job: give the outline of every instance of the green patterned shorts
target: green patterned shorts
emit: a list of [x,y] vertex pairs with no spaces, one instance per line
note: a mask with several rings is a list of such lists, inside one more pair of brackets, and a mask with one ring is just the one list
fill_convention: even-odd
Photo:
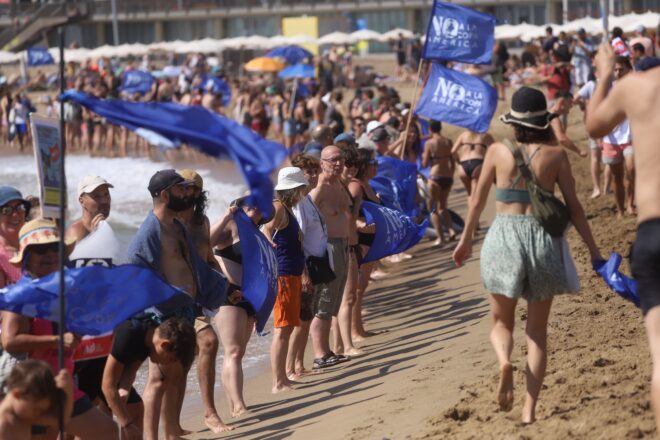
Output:
[[488,291],[515,299],[523,298],[530,302],[546,300],[557,294],[579,291],[575,268],[567,250],[567,244],[563,238],[552,238],[532,215],[513,215],[497,214],[485,238],[481,251],[480,267],[483,284]]

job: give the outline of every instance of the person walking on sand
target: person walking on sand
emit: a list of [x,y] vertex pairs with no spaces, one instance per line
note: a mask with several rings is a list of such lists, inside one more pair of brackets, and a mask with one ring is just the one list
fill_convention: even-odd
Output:
[[[579,291],[579,285],[575,268],[569,253],[565,239],[552,237],[534,217],[530,197],[510,149],[502,143],[494,143],[487,151],[480,178],[469,209],[465,229],[452,257],[459,267],[471,256],[473,236],[479,217],[485,206],[491,186],[496,183],[496,217],[488,231],[481,250],[481,275],[486,289],[490,292],[491,313],[493,324],[490,337],[498,359],[501,377],[497,392],[497,400],[502,410],[511,411],[513,404],[513,367],[511,361],[516,304],[521,297],[528,301],[528,316],[526,325],[527,345],[526,396],[522,414],[522,423],[534,423],[536,416],[535,411],[547,364],[547,325],[553,298],[557,294]],[[516,141],[528,167],[545,191],[553,192],[557,184],[566,203],[571,221],[587,246],[592,261],[602,260],[581,205],[576,195],[574,180],[566,152],[555,139],[550,123],[556,115],[548,112],[545,98],[542,91],[524,86],[513,95],[511,111],[501,117],[502,121],[513,126]]]
[[429,129],[432,137],[426,141],[422,158],[422,164],[424,168],[431,166],[428,181],[429,195],[429,210],[431,214],[431,220],[438,237],[434,243],[435,246],[441,246],[446,242],[443,225],[449,233],[449,240],[453,240],[456,234],[453,228],[447,205],[449,194],[453,185],[453,178],[455,170],[455,163],[451,154],[452,144],[450,140],[441,135],[442,126],[441,122],[432,120],[429,124]]
[[345,356],[336,354],[331,351],[329,341],[332,318],[337,316],[339,311],[348,274],[348,262],[349,256],[348,241],[352,218],[349,195],[345,190],[340,180],[344,166],[344,156],[338,147],[332,145],[323,149],[321,153],[321,171],[317,186],[310,193],[310,197],[321,213],[326,223],[328,239],[328,249],[332,259],[332,267],[335,274],[335,279],[329,283],[317,286],[314,298],[314,315],[310,329],[315,359],[313,363],[313,369],[327,368],[349,359]]
[[[221,420],[215,405],[214,391],[215,385],[216,358],[219,342],[209,316],[212,312],[208,311],[205,315],[196,317],[194,323],[198,353],[197,362],[197,371],[200,388],[200,393],[204,407],[204,417],[206,426],[214,433],[225,432],[229,427]],[[220,267],[214,256],[210,242],[210,223],[206,213],[208,202],[208,194],[203,188],[203,179],[197,172],[191,169],[184,169],[177,172],[186,180],[194,183],[187,188],[191,191],[192,206],[178,213],[177,217],[188,229],[198,253],[211,267],[220,272]],[[179,405],[181,409],[186,386],[185,381],[180,383]]]
[[292,209],[304,196],[308,183],[301,169],[296,167],[284,167],[279,171],[277,184],[275,188],[277,195],[274,205],[274,212],[272,220],[264,225],[263,231],[266,237],[275,245],[278,264],[278,291],[273,311],[274,323],[274,332],[271,350],[271,361],[273,385],[272,392],[277,393],[291,389],[294,384],[286,375],[286,361],[290,337],[295,327],[300,326],[300,306],[302,290],[302,276],[305,266],[305,257],[303,251],[301,230]]
[[616,64],[613,49],[607,45],[602,45],[596,58],[596,64],[599,75],[599,81],[587,108],[586,127],[590,137],[597,138],[606,135],[625,120],[629,121],[632,134],[635,140],[636,193],[635,198],[638,212],[637,217],[638,226],[636,239],[631,252],[631,272],[638,282],[638,293],[645,322],[653,365],[651,387],[651,400],[657,426],[660,426],[660,306],[660,211],[660,172],[660,151],[657,146],[657,136],[660,123],[660,68],[629,74],[610,90]]

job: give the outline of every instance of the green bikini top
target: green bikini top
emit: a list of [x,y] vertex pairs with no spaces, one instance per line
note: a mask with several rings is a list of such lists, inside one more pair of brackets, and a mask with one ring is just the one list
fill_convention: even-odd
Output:
[[[530,204],[531,200],[527,189],[514,188],[518,182],[523,177],[519,173],[518,175],[509,188],[496,188],[496,201],[506,203],[521,203]],[[539,146],[529,157],[523,147],[520,149],[526,159],[526,165],[531,168],[531,161],[534,156],[540,149]]]

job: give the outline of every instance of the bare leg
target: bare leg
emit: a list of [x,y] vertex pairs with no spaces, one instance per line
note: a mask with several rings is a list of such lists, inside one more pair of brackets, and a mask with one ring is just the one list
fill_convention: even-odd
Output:
[[364,295],[368,286],[372,269],[374,268],[376,263],[372,262],[360,266],[360,274],[358,286],[356,293],[356,301],[353,310],[352,328],[353,342],[359,342],[371,335],[365,330],[362,317],[362,306]]
[[604,194],[608,194],[612,192],[611,186],[612,180],[612,174],[611,169],[609,165],[605,165],[604,170]]
[[651,398],[652,406],[656,422],[656,426],[660,426],[660,307],[654,307],[649,310],[645,317],[645,323],[653,365],[651,384]]
[[456,238],[456,231],[454,230],[450,214],[448,210],[448,197],[451,189],[441,189],[439,197],[440,217],[442,221],[447,229],[449,236],[450,241]]
[[355,302],[356,292],[358,281],[358,268],[356,256],[353,252],[349,253],[348,270],[348,274],[337,319],[338,322],[339,338],[342,342],[342,350],[338,352],[348,355],[359,355],[364,352],[354,346],[351,335],[351,324],[353,309]]
[[191,433],[182,429],[180,425],[180,403],[184,393],[185,393],[186,379],[190,366],[185,369],[179,362],[171,365],[167,365],[165,390],[162,401],[162,405],[160,413],[163,420],[165,435],[169,438],[178,438],[183,435]]
[[544,301],[529,303],[528,308],[528,316],[526,329],[528,354],[527,358],[526,379],[527,389],[525,401],[523,408],[522,419],[522,423],[533,423],[535,420],[535,410],[541,388],[543,383],[547,362],[547,325],[552,303],[552,298]]
[[609,165],[613,177],[614,183],[614,193],[617,210],[617,216],[622,217],[624,213],[624,201],[625,197],[624,178],[624,166],[622,162],[618,164]]
[[511,363],[511,355],[513,347],[513,332],[515,320],[515,308],[518,300],[511,299],[505,296],[493,293],[490,297],[492,321],[492,326],[490,338],[498,360],[501,375],[497,393],[497,399],[501,410],[508,411],[512,410],[513,400],[513,371]]
[[247,314],[245,310],[239,307],[231,306],[222,306],[216,316],[216,323],[223,346],[224,356],[221,377],[226,396],[230,406],[231,415],[235,417],[244,413],[247,409],[246,405],[243,398],[242,388],[243,378],[242,361],[245,351],[245,331],[248,320]]
[[[290,345],[290,350],[293,345],[292,361],[291,365],[287,364],[287,375],[299,378],[303,376],[307,371],[304,366],[305,347],[306,348],[310,332],[311,320],[307,321],[301,321],[301,325],[299,327],[295,327],[292,337],[292,342]],[[289,357],[287,357],[287,363],[289,361]]]
[[437,238],[434,242],[434,246],[441,246],[445,241],[441,221],[441,217],[439,212],[439,206],[441,190],[438,184],[429,180],[428,186],[429,192],[429,199],[428,208],[431,213],[430,220],[437,234]]
[[595,198],[601,195],[600,183],[601,167],[601,151],[598,147],[597,149],[591,149],[591,173],[593,188],[591,198]]
[[292,385],[286,375],[286,359],[290,336],[293,330],[293,326],[286,326],[288,327],[275,328],[271,348],[271,363],[273,384],[272,391],[274,394],[292,389]]
[[214,433],[218,433],[227,431],[233,429],[222,421],[216,409],[214,396],[216,367],[215,362],[218,349],[218,339],[212,326],[208,325],[197,333],[197,345],[199,351],[197,365],[197,370],[201,396],[204,407],[205,425]]
[[315,358],[321,358],[330,352],[329,339],[331,323],[331,320],[327,320],[321,319],[315,316],[312,320],[310,330]]
[[635,216],[636,215],[634,207],[635,181],[634,155],[624,155],[624,159],[626,179],[627,186],[626,199],[626,213],[631,216]]

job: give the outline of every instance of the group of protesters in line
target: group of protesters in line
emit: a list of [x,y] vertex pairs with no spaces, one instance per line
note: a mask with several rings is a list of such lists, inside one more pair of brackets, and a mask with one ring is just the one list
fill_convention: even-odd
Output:
[[[204,215],[209,196],[200,175],[192,170],[160,170],[145,185],[154,206],[130,244],[128,261],[156,270],[168,282],[185,290],[192,302],[168,301],[116,327],[110,352],[101,359],[74,363],[74,353],[82,335],[64,333],[66,368],[57,373],[58,330],[52,322],[2,311],[0,372],[6,394],[0,406],[0,434],[14,438],[55,437],[57,390],[64,391],[66,431],[83,439],[117,438],[120,429],[126,438],[158,438],[160,419],[168,440],[188,434],[179,422],[186,381],[195,356],[206,425],[215,433],[233,429],[220,418],[214,402],[215,360],[220,342],[225,352],[221,377],[232,417],[239,417],[250,408],[243,398],[242,358],[253,330],[256,310],[241,294],[242,253],[235,215],[242,210],[272,244],[277,258],[278,289],[274,307],[271,358],[273,394],[288,391],[307,375],[304,352],[311,336],[314,371],[349,363],[352,357],[362,355],[361,343],[370,336],[362,321],[362,303],[376,263],[362,263],[375,237],[375,225],[366,223],[362,202],[382,203],[369,181],[376,176],[379,156],[391,156],[428,167],[428,212],[437,234],[437,246],[459,238],[453,257],[459,266],[471,256],[472,241],[491,186],[496,185],[496,217],[487,234],[481,252],[481,275],[490,295],[494,321],[491,335],[501,374],[496,396],[502,411],[513,407],[512,335],[518,299],[528,300],[527,392],[522,414],[522,423],[533,423],[547,362],[547,324],[554,295],[579,291],[579,281],[564,238],[551,235],[534,217],[528,179],[550,194],[558,185],[570,218],[597,268],[603,260],[580,202],[565,149],[587,157],[566,134],[566,116],[576,101],[586,109],[585,127],[592,138],[593,198],[607,191],[598,174],[601,157],[612,180],[618,214],[638,215],[640,223],[632,264],[647,325],[654,363],[652,397],[656,418],[660,420],[660,363],[657,346],[660,333],[658,270],[660,251],[657,229],[660,156],[654,152],[654,128],[659,122],[660,69],[653,67],[656,44],[639,29],[638,42],[627,42],[616,28],[612,40],[596,49],[580,31],[574,40],[553,37],[551,28],[537,55],[526,49],[518,65],[500,44],[495,48],[499,66],[492,74],[493,81],[520,85],[501,121],[512,126],[517,146],[497,141],[489,133],[462,132],[454,142],[443,136],[441,121],[429,121],[427,135],[415,117],[406,131],[411,106],[402,103],[395,89],[386,85],[355,89],[355,97],[344,108],[343,91],[324,81],[304,83],[306,97],[298,93],[298,85],[283,84],[274,78],[240,79],[236,85],[235,118],[261,135],[282,141],[291,151],[290,165],[279,169],[272,212],[267,218],[245,198],[235,199],[223,217],[212,222]],[[37,207],[14,188],[3,185],[0,189],[0,287],[17,282],[21,277],[39,278],[57,270],[59,234],[55,223],[40,217]],[[128,155],[130,133],[69,102],[65,107],[68,146],[91,154]],[[161,80],[150,95],[122,98],[199,105],[222,114],[222,96],[205,90],[201,78],[210,71],[202,55],[189,58],[181,78]],[[64,239],[69,251],[110,216],[112,182],[91,174],[77,186],[82,216],[71,224]],[[113,73],[109,60],[85,66],[69,75],[70,86],[101,98],[118,99],[119,76]],[[197,274],[203,264],[226,277],[226,302],[217,310],[205,310],[193,301],[207,288]],[[460,239],[446,208],[457,167],[468,194],[469,212]],[[147,360],[148,382],[141,397],[133,386],[136,371]],[[29,106],[24,95],[4,97],[17,127],[16,106]],[[309,268],[322,263],[333,271],[330,279]],[[524,156],[528,174],[521,178],[517,154]],[[148,154],[149,146],[141,139],[135,150]],[[548,94],[524,84],[545,85]]]

